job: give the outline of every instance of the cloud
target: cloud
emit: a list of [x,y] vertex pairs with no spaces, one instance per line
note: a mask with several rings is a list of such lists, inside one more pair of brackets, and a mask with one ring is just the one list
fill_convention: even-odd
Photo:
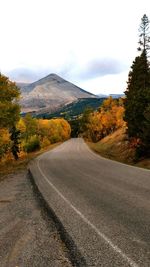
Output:
[[10,71],[5,73],[5,75],[6,75],[12,80],[18,82],[22,82],[31,83],[36,81],[40,79],[41,78],[42,78],[52,72],[51,71],[50,69],[44,69],[46,70],[40,69],[33,69],[21,68],[17,68],[15,69],[14,69]]
[[64,71],[64,75],[75,77],[80,80],[89,80],[95,78],[102,77],[108,75],[112,75],[122,73],[125,69],[126,68],[124,64],[115,59],[101,58],[103,59],[94,59],[81,66],[79,66],[75,68],[70,69],[70,73],[68,70],[66,74]]
[[14,69],[7,73],[7,75],[11,79],[17,82],[25,82],[29,83],[34,82],[50,74],[51,73],[55,73],[59,75],[63,78],[68,80],[76,84],[80,83],[84,83],[92,81],[95,79],[103,78],[107,76],[112,75],[117,76],[117,75],[122,73],[126,68],[126,66],[122,63],[119,60],[110,58],[92,59],[86,62],[82,63],[78,62],[72,57],[70,57],[64,64],[57,66],[53,67],[51,66],[44,68],[39,66],[36,68],[18,68]]

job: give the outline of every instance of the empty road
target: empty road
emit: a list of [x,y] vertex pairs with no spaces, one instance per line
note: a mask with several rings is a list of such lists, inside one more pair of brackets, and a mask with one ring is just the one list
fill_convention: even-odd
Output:
[[78,266],[90,267],[94,266],[117,267],[125,267],[129,266],[136,267],[146,267],[150,266],[150,171],[115,162],[101,157],[90,150],[83,140],[78,138],[76,139],[71,139],[51,151],[44,153],[31,163],[29,167],[39,189],[54,212],[63,225],[65,230],[73,241],[78,250],[79,258]]

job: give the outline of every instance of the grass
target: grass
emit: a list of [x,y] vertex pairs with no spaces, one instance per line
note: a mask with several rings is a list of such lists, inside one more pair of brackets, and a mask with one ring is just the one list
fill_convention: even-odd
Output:
[[42,149],[38,151],[26,154],[27,155],[20,156],[20,158],[16,161],[13,159],[8,160],[4,162],[0,162],[0,181],[4,179],[9,174],[14,173],[20,170],[22,170],[26,168],[30,160],[31,160],[35,158],[44,152],[45,152],[54,148],[60,144],[61,143],[56,143],[51,145],[46,148]]
[[108,136],[104,138],[100,141],[96,143],[88,142],[87,143],[92,150],[101,155],[104,157],[124,163],[144,168],[150,169],[150,159],[144,159],[140,161],[135,163],[134,159],[135,157],[135,148],[131,146],[128,140],[127,136],[125,132],[125,128],[123,128],[116,131]]

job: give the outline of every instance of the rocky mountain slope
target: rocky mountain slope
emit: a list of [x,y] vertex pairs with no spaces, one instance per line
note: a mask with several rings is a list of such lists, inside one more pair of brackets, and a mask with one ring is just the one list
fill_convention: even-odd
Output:
[[38,113],[45,112],[53,112],[59,108],[69,103],[76,101],[77,99],[84,98],[96,98],[96,96],[86,91],[67,81],[55,74],[51,74],[36,82],[29,84],[21,84],[23,83],[18,84],[21,90],[22,97],[20,102],[22,107],[22,112],[32,112],[34,111]]

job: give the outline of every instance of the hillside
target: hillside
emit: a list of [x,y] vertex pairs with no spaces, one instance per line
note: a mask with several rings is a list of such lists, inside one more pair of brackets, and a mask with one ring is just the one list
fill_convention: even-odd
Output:
[[78,116],[83,113],[86,108],[91,108],[94,110],[98,109],[101,105],[103,101],[106,98],[82,98],[64,106],[57,111],[50,114],[51,113],[45,112],[47,113],[42,113],[36,116],[37,117],[51,118],[56,117],[63,117],[67,119],[73,119],[77,117]]
[[135,153],[135,148],[131,146],[128,140],[127,136],[125,132],[125,128],[120,128],[122,129],[119,129],[113,133],[107,136],[100,141],[96,143],[87,142],[91,149],[95,150],[94,151],[107,158],[128,164],[134,165],[140,167],[142,167],[150,169],[150,159],[146,159],[140,160],[141,161],[135,163],[134,159]]
[[20,86],[22,97],[20,102],[22,108],[22,112],[31,112],[35,111],[38,114],[42,112],[43,113],[50,113],[55,111],[59,108],[65,105],[75,101],[81,98],[96,98],[96,96],[90,93],[67,81],[55,74],[51,74],[41,79],[40,80],[30,84],[17,84]]

